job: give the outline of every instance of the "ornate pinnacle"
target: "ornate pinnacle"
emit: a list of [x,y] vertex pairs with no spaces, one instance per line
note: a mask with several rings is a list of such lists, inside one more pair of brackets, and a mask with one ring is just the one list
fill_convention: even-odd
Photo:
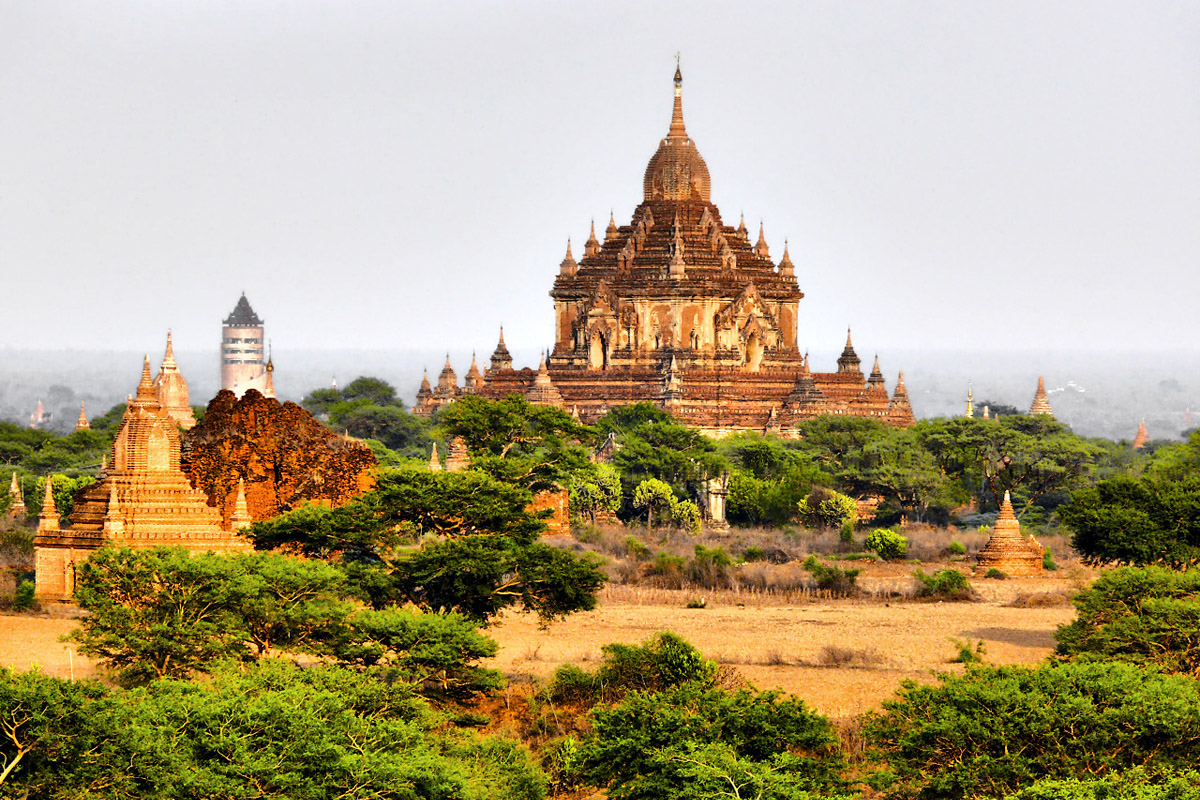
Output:
[[674,103],[671,123],[669,129],[668,138],[687,138],[683,117],[681,95],[681,89],[682,79],[680,70],[677,64],[677,67],[674,78]]

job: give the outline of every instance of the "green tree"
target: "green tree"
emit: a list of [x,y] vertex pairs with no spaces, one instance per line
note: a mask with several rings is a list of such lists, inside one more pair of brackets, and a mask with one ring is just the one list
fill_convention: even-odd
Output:
[[646,517],[646,524],[648,528],[653,528],[656,517],[665,515],[669,520],[676,502],[673,490],[670,485],[656,478],[651,478],[640,482],[633,493],[633,507],[644,510]]
[[1003,797],[1042,779],[1070,779],[1082,775],[1101,777],[1140,767],[1157,774],[1191,768],[1200,752],[1200,684],[1187,677],[1164,675],[1155,670],[1124,663],[1080,663],[1025,667],[970,667],[963,676],[942,674],[937,685],[921,685],[906,680],[895,701],[884,702],[884,711],[873,715],[864,728],[864,735],[895,777],[894,791],[905,796],[934,798]]
[[611,464],[597,463],[591,476],[578,472],[573,478],[569,487],[569,500],[571,513],[576,516],[586,517],[594,524],[597,514],[604,513],[615,514],[620,510],[622,502],[622,487],[619,474]]
[[79,646],[80,653],[100,658],[116,670],[119,682],[129,685],[165,677],[184,677],[224,656],[246,653],[246,631],[233,610],[233,568],[228,559],[212,554],[192,556],[181,548],[138,551],[105,547],[77,567],[75,598],[88,613],[70,636]]
[[589,457],[595,432],[561,409],[528,403],[523,397],[515,394],[497,402],[470,394],[437,412],[438,427],[448,442],[455,437],[463,437],[472,458],[472,468],[483,471],[502,481],[537,491],[549,490],[568,485],[576,475],[591,477],[593,472]]
[[1076,595],[1073,601],[1078,612],[1076,620],[1059,628],[1056,633],[1058,655],[1074,660],[1119,660],[1156,667],[1164,672],[1200,677],[1200,569],[1177,572],[1158,567],[1121,568],[1105,572],[1090,586]]
[[497,643],[477,631],[477,622],[459,614],[432,614],[413,609],[393,609],[361,610],[351,615],[331,646],[331,652],[340,662],[360,668],[386,668],[392,675],[422,687],[424,693],[441,697],[463,699],[476,692],[493,690],[503,685],[499,672],[479,667],[478,660],[496,655]]
[[1176,567],[1195,563],[1200,556],[1200,476],[1191,475],[1180,480],[1147,478],[1117,477],[1072,493],[1070,503],[1058,509],[1059,517],[1073,532],[1072,544],[1087,563],[1160,564]]

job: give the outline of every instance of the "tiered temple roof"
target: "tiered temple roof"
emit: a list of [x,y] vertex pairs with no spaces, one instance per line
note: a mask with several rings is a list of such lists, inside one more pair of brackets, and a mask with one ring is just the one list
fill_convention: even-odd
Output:
[[1030,415],[1040,415],[1038,414],[1053,416],[1053,411],[1049,402],[1045,388],[1043,376],[1039,376],[1037,388],[1034,399],[1029,410]]
[[[674,101],[669,127],[645,169],[642,199],[627,225],[618,226],[612,215],[602,243],[596,239],[594,224],[578,261],[569,244],[550,295],[555,303],[555,345],[539,370],[514,369],[502,335],[478,394],[498,398],[514,393],[576,411],[583,422],[593,422],[613,407],[646,401],[665,407],[684,422],[716,435],[741,430],[776,430],[789,436],[800,421],[823,414],[867,415],[898,426],[915,422],[901,380],[890,399],[877,358],[868,380],[848,336],[836,373],[814,373],[797,345],[800,291],[786,243],[778,265],[772,259],[763,224],[753,244],[743,222],[736,227],[723,224],[720,210],[712,202],[709,169],[683,124],[681,74],[674,75]],[[426,414],[454,398],[422,385],[415,411]]]
[[1009,494],[1006,490],[999,514],[988,542],[978,556],[976,570],[980,575],[991,569],[996,569],[1010,576],[1028,576],[1042,574],[1044,550],[1033,538],[1023,536],[1014,512]]
[[196,426],[196,420],[191,406],[188,384],[179,370],[173,352],[172,334],[168,332],[163,360],[158,374],[154,381],[156,396],[163,409],[178,425],[186,430]]
[[1148,431],[1144,417],[1140,423],[1137,432],[1133,441],[1132,448],[1136,450],[1144,447],[1149,438]]

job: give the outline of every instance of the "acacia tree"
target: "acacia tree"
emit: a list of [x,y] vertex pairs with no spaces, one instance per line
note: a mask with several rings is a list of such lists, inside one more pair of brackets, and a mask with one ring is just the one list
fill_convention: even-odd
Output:
[[1181,480],[1121,476],[1072,493],[1070,503],[1058,509],[1060,518],[1073,531],[1072,544],[1088,563],[1161,564],[1176,567],[1196,564],[1200,559],[1200,477],[1193,475]]

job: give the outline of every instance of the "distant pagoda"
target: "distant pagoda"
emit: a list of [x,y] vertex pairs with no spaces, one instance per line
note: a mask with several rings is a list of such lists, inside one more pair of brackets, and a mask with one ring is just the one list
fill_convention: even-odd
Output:
[[1053,411],[1049,402],[1045,388],[1043,376],[1039,376],[1035,396],[1030,408],[1029,415],[1045,415],[1053,417]]

